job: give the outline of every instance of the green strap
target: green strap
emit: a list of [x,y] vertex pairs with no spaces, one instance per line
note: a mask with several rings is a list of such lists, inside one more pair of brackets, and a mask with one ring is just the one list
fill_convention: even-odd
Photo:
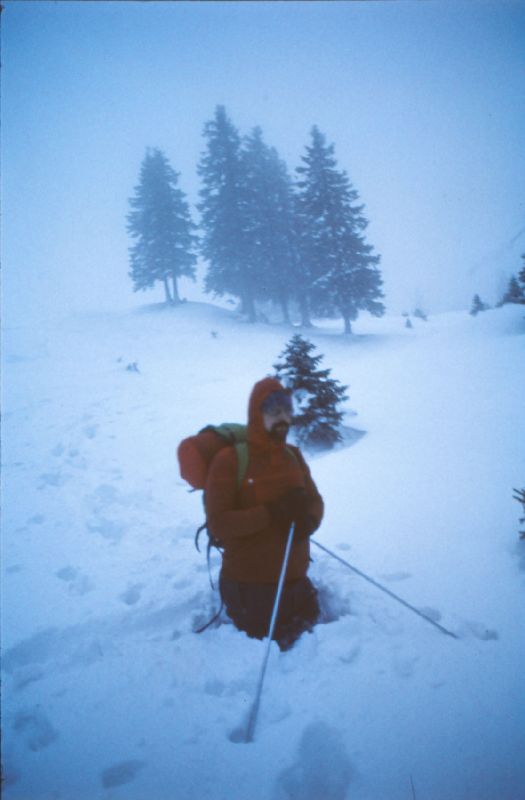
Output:
[[[245,441],[235,443],[235,448],[237,456],[237,488],[239,489],[245,477],[247,471],[249,456],[248,443]],[[295,463],[299,465],[298,460],[293,450],[288,445],[285,449]]]
[[249,455],[247,441],[234,443],[237,456],[237,488],[240,488],[247,471]]

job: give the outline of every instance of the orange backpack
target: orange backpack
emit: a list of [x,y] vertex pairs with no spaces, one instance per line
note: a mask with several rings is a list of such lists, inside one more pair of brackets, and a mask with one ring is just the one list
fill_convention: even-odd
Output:
[[177,452],[181,477],[195,489],[204,489],[206,484],[208,470],[216,454],[226,446],[235,446],[237,454],[237,484],[241,484],[247,469],[248,457],[248,450],[246,438],[248,426],[236,423],[223,423],[219,425],[208,425],[197,434],[184,439],[180,444]]

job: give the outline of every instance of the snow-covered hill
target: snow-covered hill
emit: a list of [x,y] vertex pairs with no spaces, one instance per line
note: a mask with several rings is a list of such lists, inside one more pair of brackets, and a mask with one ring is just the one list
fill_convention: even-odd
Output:
[[446,314],[406,329],[402,318],[361,319],[349,339],[328,323],[308,333],[338,380],[350,385],[347,424],[366,433],[353,446],[310,458],[312,473],[326,501],[326,516],[318,540],[456,633],[458,641],[446,636],[316,548],[310,574],[321,590],[325,621],[286,654],[272,646],[255,743],[241,745],[230,740],[252,700],[266,644],[247,638],[226,622],[197,636],[192,629],[210,617],[218,602],[209,585],[205,557],[194,550],[193,536],[202,519],[201,499],[180,480],[176,459],[177,442],[209,422],[243,420],[251,384],[268,373],[292,332],[288,327],[242,324],[231,311],[189,302],[173,311],[150,307],[131,313],[77,316],[39,324],[22,320],[3,331],[3,354],[3,753],[6,800],[410,800],[519,800],[525,797],[523,604],[525,556],[517,537],[520,509],[511,492],[525,481],[525,325],[523,307],[506,307],[477,316]]

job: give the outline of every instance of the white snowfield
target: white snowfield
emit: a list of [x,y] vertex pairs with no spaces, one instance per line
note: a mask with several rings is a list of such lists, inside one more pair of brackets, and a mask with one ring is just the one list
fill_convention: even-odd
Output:
[[[518,539],[520,508],[511,491],[525,486],[525,307],[509,306],[472,317],[465,312],[441,314],[406,330],[402,317],[360,318],[351,337],[340,336],[340,323],[322,323],[307,333],[338,380],[349,385],[346,425],[366,433],[351,446],[307,458],[327,506],[317,540],[458,635],[457,640],[445,635],[314,547],[311,577],[320,589],[324,621],[285,654],[272,645],[254,743],[234,743],[229,736],[243,723],[255,691],[266,643],[247,638],[224,618],[199,636],[192,631],[211,617],[219,602],[209,585],[205,555],[194,550],[194,533],[203,518],[200,493],[189,493],[177,470],[176,449],[180,440],[210,422],[243,421],[252,384],[267,374],[294,331],[284,326],[242,323],[233,313],[207,304],[187,303],[172,311],[154,307],[123,313],[89,314],[39,323],[22,317],[3,332],[3,385],[2,622],[4,791],[6,800],[474,800],[522,800],[525,796],[525,627],[524,623],[525,543]],[[212,557],[212,573],[216,578],[221,560]]]

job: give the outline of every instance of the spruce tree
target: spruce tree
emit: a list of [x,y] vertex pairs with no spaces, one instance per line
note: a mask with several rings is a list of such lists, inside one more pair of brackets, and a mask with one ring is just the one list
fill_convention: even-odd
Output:
[[192,232],[197,228],[192,221],[185,195],[178,186],[179,174],[173,170],[164,154],[157,148],[149,148],[141,165],[139,180],[134,195],[129,201],[131,210],[127,216],[127,230],[135,242],[130,248],[130,276],[133,281],[135,291],[151,288],[160,280],[164,286],[167,303],[180,302],[177,283],[179,277],[184,276],[195,279],[195,273],[197,237]]
[[328,316],[336,310],[343,317],[345,333],[351,333],[351,322],[357,318],[359,310],[366,310],[379,317],[384,313],[381,275],[378,268],[380,257],[372,254],[373,247],[365,242],[364,233],[368,223],[363,214],[364,205],[356,205],[358,194],[350,182],[346,173],[338,170],[333,145],[327,145],[324,136],[315,125],[311,132],[311,143],[302,159],[304,166],[297,168],[298,209],[303,273],[302,279],[304,316],[303,323],[310,324],[310,312]]
[[[520,523],[524,524],[525,522],[525,488],[521,489],[513,489],[514,493],[513,496],[518,502],[522,504],[523,512],[524,512],[524,516],[519,519]],[[520,538],[525,540],[525,527],[524,530],[520,531]]]
[[243,168],[243,211],[245,223],[245,267],[250,273],[254,295],[257,299],[270,300],[281,307],[285,321],[289,322],[288,304],[294,285],[293,269],[294,259],[292,186],[284,162],[280,159],[276,150],[265,145],[260,127],[256,127],[244,140],[241,156]]
[[515,276],[512,276],[509,281],[507,290],[500,302],[501,305],[512,303],[517,304],[525,304],[525,288],[522,287]]
[[250,321],[255,321],[255,283],[246,256],[247,224],[245,214],[243,166],[241,162],[241,139],[239,133],[227,115],[224,106],[217,106],[214,118],[206,123],[204,130],[206,149],[201,158],[198,168],[198,173],[202,180],[199,209],[201,213],[201,226],[203,230],[202,253],[209,265],[205,278],[205,290],[217,296],[231,294],[240,298],[243,312],[247,314]]
[[294,416],[293,423],[299,443],[311,447],[332,447],[342,439],[340,428],[344,414],[336,407],[349,398],[345,393],[348,387],[329,377],[331,373],[331,369],[319,369],[318,366],[323,358],[322,354],[312,355],[316,345],[296,334],[288,343],[279,358],[284,360],[274,363],[275,375],[289,389],[293,392],[296,402],[297,412]]
[[522,254],[523,265],[518,277],[519,282],[522,284],[524,292],[525,292],[525,254]]
[[473,316],[477,315],[480,312],[482,312],[488,309],[488,307],[480,298],[478,294],[475,294],[473,298],[472,305],[471,309],[469,313]]

